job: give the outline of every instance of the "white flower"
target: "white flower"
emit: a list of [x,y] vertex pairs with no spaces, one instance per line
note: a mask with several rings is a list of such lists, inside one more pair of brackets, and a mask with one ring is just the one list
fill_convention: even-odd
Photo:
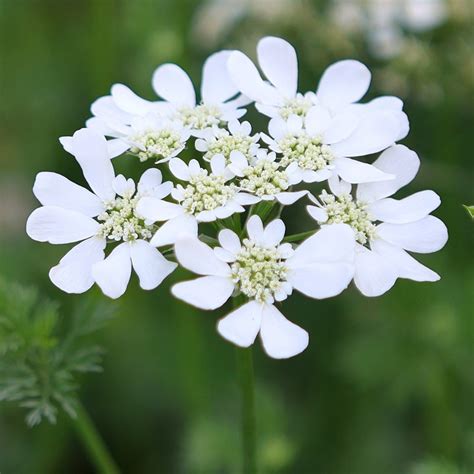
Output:
[[280,164],[276,159],[276,153],[261,149],[257,152],[257,156],[249,161],[242,153],[234,152],[231,155],[231,162],[229,167],[234,174],[240,178],[239,183],[239,187],[243,190],[257,196],[262,200],[269,201],[276,200],[281,204],[286,205],[290,205],[294,203],[303,196],[307,194],[307,191],[289,191],[291,185],[301,182],[301,174],[296,163],[292,163],[285,167]]
[[179,158],[173,158],[169,163],[170,170],[176,178],[187,183],[185,186],[178,184],[172,192],[172,196],[176,203],[169,202],[153,197],[144,197],[138,204],[138,211],[150,222],[165,222],[158,230],[150,242],[157,247],[174,243],[180,235],[185,234],[196,236],[199,222],[210,222],[220,219],[225,219],[235,213],[244,212],[245,208],[242,206],[257,203],[259,199],[247,193],[242,192],[233,184],[228,182],[234,177],[227,167],[223,155],[215,155],[210,162],[211,172],[201,167],[197,160],[192,160],[187,164]]
[[[114,120],[107,121],[96,117],[89,119],[86,124],[88,128],[95,130],[99,133],[109,137],[113,137],[115,141],[109,140],[107,144],[115,143],[120,154],[127,150],[139,157],[140,161],[151,159],[159,163],[168,161],[183,150],[191,132],[178,121],[162,117],[157,114],[148,113],[144,116],[134,116],[129,119],[129,123],[124,123]],[[61,137],[61,142],[66,148],[68,144],[67,137]],[[118,156],[115,152],[112,157]]]
[[[238,51],[234,51],[229,58],[228,65],[230,75],[241,92],[256,102],[257,109],[262,113],[270,117],[279,117],[286,120],[293,114],[304,118],[314,104],[323,106],[332,118],[343,111],[346,107],[359,101],[366,93],[370,85],[371,75],[367,67],[358,61],[352,60],[345,60],[337,62],[327,68],[323,74],[316,92],[297,93],[298,71],[297,57],[294,47],[283,39],[272,37],[265,37],[258,42],[257,53],[259,65],[270,83],[265,82],[261,77],[256,67],[246,55]],[[390,113],[399,124],[400,129],[396,136],[401,137],[408,126],[406,115],[397,108],[388,107],[393,103],[384,103],[383,112]]]
[[197,139],[195,145],[197,150],[204,153],[204,159],[208,161],[216,154],[222,154],[226,159],[229,164],[231,152],[236,151],[242,153],[248,160],[255,155],[259,147],[258,143],[260,136],[259,132],[251,136],[251,127],[250,123],[246,121],[241,123],[238,120],[234,119],[229,121],[227,126],[228,130],[214,126],[203,133],[201,138]]
[[[136,203],[141,196],[165,197],[171,190],[171,183],[163,183],[160,170],[150,169],[143,173],[137,188],[131,179],[127,180],[121,175],[116,177],[109,157],[105,138],[87,129],[76,131],[69,144],[72,152],[81,166],[84,176],[93,192],[74,183],[56,173],[44,172],[38,173],[33,190],[35,195],[43,206],[33,211],[27,221],[27,234],[36,241],[63,244],[83,241],[70,250],[50,272],[51,282],[67,293],[84,293],[96,282],[108,297],[117,298],[125,292],[133,267],[139,278],[141,288],[149,290],[155,288],[176,268],[176,264],[165,259],[149,242],[154,230],[136,210]],[[110,242],[120,242],[105,259],[104,250]]]
[[221,247],[211,248],[197,239],[189,237],[178,239],[175,248],[176,257],[182,266],[202,276],[197,279],[176,284],[172,288],[172,293],[178,298],[200,308],[210,310],[219,308],[235,293],[241,293],[250,300],[218,322],[218,331],[223,337],[239,346],[249,347],[259,333],[265,350],[269,356],[276,358],[288,358],[302,352],[308,345],[308,333],[287,320],[274,305],[274,301],[283,301],[295,289],[312,298],[327,298],[337,295],[347,287],[353,276],[354,235],[349,226],[343,224],[322,229],[294,250],[289,243],[281,243],[285,232],[284,222],[278,219],[270,222],[264,230],[261,219],[257,216],[252,216],[247,223],[248,238],[241,241],[233,231],[226,229],[220,232],[218,237]]
[[383,171],[395,175],[395,180],[358,185],[355,197],[351,195],[351,185],[343,182],[331,188],[332,194],[323,193],[318,200],[313,199],[317,206],[308,206],[308,211],[313,218],[326,227],[336,223],[345,223],[351,226],[355,232],[357,243],[356,250],[354,283],[365,296],[378,296],[389,290],[394,284],[397,278],[405,278],[417,281],[437,281],[439,276],[409,255],[407,251],[418,253],[429,253],[437,251],[445,245],[448,236],[446,227],[441,220],[429,214],[439,206],[440,200],[437,194],[429,190],[419,192],[397,201],[389,197],[411,181],[415,176],[419,167],[419,160],[416,153],[401,145],[395,145],[387,150],[375,161],[374,166]]
[[155,91],[173,107],[173,117],[178,119],[198,135],[205,129],[240,117],[245,114],[245,109],[239,108],[251,102],[245,97],[241,96],[235,97],[239,92],[229,77],[227,69],[227,61],[231,51],[221,51],[211,55],[204,63],[201,85],[201,103],[197,102],[193,84],[185,71],[175,64],[165,64],[157,68],[153,75],[152,83]]
[[283,167],[296,163],[301,176],[300,180],[309,183],[335,179],[339,176],[346,181],[352,183],[379,181],[394,178],[390,175],[383,172],[371,165],[348,158],[371,154],[384,149],[392,144],[399,130],[397,121],[389,114],[381,113],[362,114],[361,119],[352,113],[339,115],[333,118],[323,106],[313,106],[305,118],[293,115],[286,121],[279,117],[272,118],[269,123],[269,131],[271,138],[262,133],[262,139],[268,143],[271,149],[281,155],[280,162]]

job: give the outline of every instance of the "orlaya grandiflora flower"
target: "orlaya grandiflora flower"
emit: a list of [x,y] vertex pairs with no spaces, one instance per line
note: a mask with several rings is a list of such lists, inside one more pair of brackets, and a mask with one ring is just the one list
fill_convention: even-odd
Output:
[[229,217],[233,214],[245,211],[244,205],[254,204],[260,200],[251,194],[243,192],[231,181],[234,176],[227,166],[223,155],[214,155],[210,162],[211,171],[201,167],[198,161],[193,158],[188,164],[179,158],[170,159],[169,166],[170,170],[177,179],[187,183],[183,185],[179,184],[171,191],[172,198],[177,202],[169,202],[162,199],[150,196],[142,198],[138,204],[137,210],[150,222],[165,222],[159,228],[150,243],[158,247],[164,245],[173,244],[180,235],[185,234],[196,236],[199,222],[209,222]]
[[[121,175],[116,177],[109,157],[105,138],[86,128],[76,132],[69,143],[70,148],[80,165],[92,192],[55,173],[43,172],[38,174],[32,191],[43,206],[33,211],[27,222],[27,234],[35,240],[55,244],[81,242],[70,250],[50,272],[49,276],[54,284],[64,291],[70,293],[84,293],[96,282],[108,297],[117,298],[125,292],[131,275],[132,266],[138,276],[141,288],[149,290],[154,289],[176,268],[176,264],[167,260],[149,242],[153,234],[153,227],[136,211],[136,204],[141,197],[148,196],[163,198],[171,192],[172,185],[168,182],[163,183],[160,170],[150,169],[144,172],[136,188],[132,179],[127,180]],[[119,243],[106,258],[104,249],[109,243]]]
[[351,185],[344,182],[334,183],[331,187],[332,194],[323,192],[318,199],[312,198],[317,206],[308,206],[308,211],[313,218],[325,227],[346,223],[353,228],[357,242],[355,258],[355,268],[354,283],[365,296],[378,296],[389,290],[399,277],[419,281],[439,281],[439,275],[418,262],[406,252],[430,253],[440,250],[446,243],[448,236],[446,227],[441,220],[429,214],[439,206],[440,198],[436,193],[430,190],[421,191],[399,200],[390,197],[414,178],[419,168],[419,160],[417,154],[402,145],[396,145],[386,150],[373,164],[382,171],[395,175],[395,179],[383,182],[359,184],[354,198],[351,194]]
[[379,114],[367,114],[360,118],[352,114],[342,114],[332,118],[325,108],[320,106],[313,106],[304,118],[293,114],[286,120],[278,116],[269,121],[269,132],[271,136],[261,133],[262,139],[268,143],[271,149],[280,155],[279,163],[283,166],[296,164],[300,176],[300,180],[309,183],[335,179],[339,177],[350,183],[356,183],[386,180],[394,177],[369,164],[358,161],[350,158],[371,154],[382,150],[393,144],[398,132],[398,124],[393,117],[387,116],[387,122],[381,124]]
[[[87,127],[94,130],[103,135],[115,138],[108,141],[109,147],[115,144],[118,153],[112,153],[112,158],[127,151],[138,156],[141,161],[154,160],[159,163],[169,161],[172,157],[176,156],[183,150],[190,135],[190,131],[180,121],[162,117],[157,114],[149,113],[143,116],[134,116],[129,120],[130,124],[110,120],[106,122],[96,117],[87,120]],[[68,137],[61,137],[60,141],[67,148]]]
[[285,225],[280,219],[274,220],[264,228],[260,217],[255,215],[249,219],[246,227],[248,237],[241,242],[237,234],[228,229],[222,230],[218,236],[220,246],[213,249],[196,238],[184,237],[176,240],[175,251],[178,262],[187,269],[202,276],[194,280],[178,283],[172,287],[172,293],[178,298],[201,309],[212,310],[220,307],[234,294],[242,293],[249,301],[241,306],[219,321],[217,328],[221,335],[238,346],[249,347],[259,333],[265,350],[269,356],[276,358],[289,358],[302,352],[308,346],[308,333],[285,318],[275,306],[275,301],[284,301],[295,289],[308,296],[319,299],[335,296],[346,288],[353,277],[354,234],[350,227],[344,224],[329,226],[321,230],[294,249],[289,243],[282,243],[285,232]]
[[[305,116],[315,103],[327,109],[331,116],[339,115],[347,107],[358,102],[366,93],[370,85],[371,75],[367,67],[358,61],[352,60],[346,60],[340,61],[328,67],[322,76],[316,92],[298,93],[298,67],[296,51],[291,44],[281,38],[271,37],[265,37],[258,42],[257,53],[259,65],[269,82],[264,81],[252,61],[243,52],[235,51],[229,57],[228,65],[230,76],[240,91],[254,101],[258,110],[269,117],[280,117],[287,120],[291,115]],[[401,140],[408,132],[408,119],[399,106],[401,100],[394,98],[376,104],[378,109],[383,104],[383,111],[391,114],[398,125],[399,129],[396,135]],[[373,103],[368,111],[374,112]],[[368,104],[360,104],[363,108]]]
[[[110,95],[98,98],[91,106],[93,117],[86,122],[87,126],[111,138],[108,143],[111,157],[117,156],[128,150],[138,140],[134,140],[136,124],[146,117],[149,125],[156,125],[156,129],[147,127],[147,134],[152,147],[163,129],[163,123],[159,118],[167,118],[177,122],[197,135],[204,129],[241,117],[246,112],[241,107],[249,103],[248,99],[242,96],[235,97],[239,92],[229,77],[226,65],[230,51],[221,51],[210,56],[204,63],[201,87],[201,103],[197,103],[193,85],[185,71],[175,64],[165,64],[158,67],[153,74],[152,85],[156,93],[165,100],[149,101],[138,96],[129,88],[121,83],[112,86]],[[137,146],[140,151],[147,142],[142,136],[139,141],[143,147]],[[167,129],[175,130],[166,121]],[[144,128],[140,126],[138,132]]]
[[204,131],[201,137],[196,140],[195,145],[197,150],[204,153],[203,157],[207,162],[216,154],[223,155],[226,159],[229,164],[231,152],[237,151],[241,153],[248,159],[254,156],[259,148],[258,142],[260,137],[259,133],[251,135],[252,129],[250,123],[246,121],[241,123],[236,119],[228,121],[227,129],[217,127],[216,125]]
[[293,204],[299,199],[307,194],[306,190],[298,191],[289,191],[292,185],[300,183],[302,179],[300,171],[296,163],[292,163],[286,166],[282,166],[276,159],[276,153],[263,149],[259,149],[255,157],[248,159],[240,152],[232,152],[229,167],[232,172],[239,178],[238,185],[242,190],[250,193],[256,196],[263,201],[270,201],[277,200],[280,204],[287,205]]

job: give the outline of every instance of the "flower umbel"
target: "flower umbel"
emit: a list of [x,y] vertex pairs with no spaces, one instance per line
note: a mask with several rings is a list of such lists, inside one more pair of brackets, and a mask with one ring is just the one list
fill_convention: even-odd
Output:
[[129,140],[132,145],[130,149],[130,152],[137,155],[142,162],[152,159],[156,160],[172,156],[184,146],[181,135],[175,130],[166,128],[156,131],[151,130],[147,131],[143,131],[129,137]]

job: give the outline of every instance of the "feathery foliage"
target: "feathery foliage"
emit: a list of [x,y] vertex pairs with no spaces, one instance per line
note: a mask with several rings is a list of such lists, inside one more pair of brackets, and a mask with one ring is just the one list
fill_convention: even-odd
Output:
[[87,299],[68,317],[61,316],[57,303],[40,297],[36,289],[19,285],[0,279],[0,401],[15,402],[27,410],[26,422],[30,426],[38,425],[44,418],[54,424],[60,408],[71,416],[75,416],[78,376],[82,373],[101,371],[103,349],[92,342],[88,336],[102,327],[112,316],[111,307],[92,304]]

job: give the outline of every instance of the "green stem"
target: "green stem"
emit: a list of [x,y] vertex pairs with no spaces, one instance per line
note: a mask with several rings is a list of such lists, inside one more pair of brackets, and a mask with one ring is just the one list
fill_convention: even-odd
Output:
[[316,230],[310,230],[312,231],[308,231],[288,236],[283,239],[283,242],[297,242],[305,239],[315,234]]
[[236,348],[237,354],[237,361],[240,383],[242,402],[241,408],[242,412],[242,423],[241,427],[242,433],[243,463],[243,473],[248,474],[257,474],[256,437],[255,393],[254,386],[254,375],[252,353],[251,347],[249,348]]
[[89,415],[81,403],[79,401],[76,410],[76,417],[72,419],[75,429],[89,456],[90,460],[96,468],[97,473],[102,474],[119,474],[119,470],[108,450],[102,438]]

